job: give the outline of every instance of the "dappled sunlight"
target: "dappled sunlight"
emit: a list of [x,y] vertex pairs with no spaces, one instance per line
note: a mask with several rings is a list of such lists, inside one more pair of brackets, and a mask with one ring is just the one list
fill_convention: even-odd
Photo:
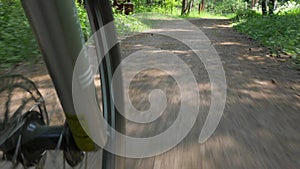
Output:
[[[294,87],[292,87],[296,89],[294,90],[299,90],[300,92],[300,85],[300,81],[298,81],[299,83],[293,84]],[[297,82],[296,80],[295,82]]]
[[208,29],[216,29],[218,27],[216,26],[204,26],[201,28]]
[[215,43],[215,45],[235,45],[246,46],[248,46],[239,42],[222,42],[220,43]]
[[[282,102],[279,106],[286,105],[290,101],[294,103],[295,103],[293,107],[297,106],[297,104],[294,99],[296,98],[296,93],[295,91],[295,95],[287,95],[282,91],[280,89],[271,79],[269,80],[264,80],[253,78],[254,79],[249,79],[246,81],[242,83],[236,88],[231,88],[231,85],[228,86],[228,93],[227,104],[236,104],[238,103],[242,105],[245,104],[253,105],[255,106],[260,100],[265,102],[263,103],[266,104],[266,100],[269,104],[278,104]],[[300,108],[299,104],[297,108]],[[291,90],[293,90],[292,87]]]
[[133,46],[137,49],[143,48],[147,49],[151,49],[153,47],[141,44],[138,44]]
[[211,29],[224,28],[230,28],[233,26],[226,24],[227,25],[221,24],[214,24],[216,25],[204,26],[201,28],[206,29]]
[[[221,124],[211,138],[202,144],[198,144],[197,138],[190,134],[178,145],[176,147],[165,153],[156,157],[155,164],[157,166],[162,166],[168,162],[172,162],[172,165],[177,166],[191,166],[191,164],[198,164],[195,166],[213,169],[226,168],[262,168],[265,164],[272,165],[275,163],[268,160],[275,159],[281,156],[275,152],[288,153],[284,151],[293,147],[297,150],[299,145],[294,141],[290,139],[286,140],[284,144],[283,143],[284,138],[278,138],[278,136],[270,130],[262,128],[253,127],[246,130],[241,126],[243,122],[240,123],[230,122],[240,130],[229,130],[224,132]],[[279,160],[282,162],[287,162],[296,158],[292,156],[286,156]],[[195,134],[200,132],[200,128],[194,128],[191,133]],[[280,167],[279,161],[274,164]],[[290,166],[289,162],[288,164],[284,166]]]
[[267,56],[256,55],[255,53],[259,53],[258,54],[260,53],[259,49],[257,52],[253,53],[253,50],[252,53],[248,54],[245,54],[237,56],[237,59],[241,61],[250,61],[258,65],[263,65],[267,62],[269,62],[273,59],[274,60],[273,58],[269,58],[269,56],[265,55]]
[[[138,123],[127,119],[126,134],[133,137],[142,138],[152,137],[169,129],[177,118],[182,104],[182,97],[188,100],[188,106],[199,107],[199,113],[193,128],[181,142],[169,151],[151,158],[141,159],[128,159],[128,169],[155,168],[193,169],[198,168],[216,169],[225,168],[229,169],[240,168],[250,169],[255,168],[295,168],[300,150],[299,125],[300,118],[299,114],[300,106],[300,83],[298,74],[289,73],[286,68],[266,56],[266,49],[236,33],[219,31],[228,29],[232,26],[224,23],[202,24],[203,20],[199,20],[198,27],[206,31],[206,35],[211,39],[190,39],[196,45],[203,46],[203,49],[192,51],[186,46],[181,43],[170,38],[153,34],[142,34],[131,37],[121,42],[122,56],[124,60],[136,51],[145,50],[137,56],[134,61],[130,61],[129,66],[122,69],[124,83],[134,73],[128,89],[124,89],[124,93],[128,93],[130,101],[135,109],[142,113],[151,108],[149,96],[152,90],[159,89],[166,95],[166,107],[158,118],[149,123]],[[194,53],[208,52],[208,45],[214,47],[217,51],[223,64],[226,76],[227,92],[226,105],[220,122],[216,130],[210,138],[203,144],[198,143],[199,136],[212,102],[211,97],[212,86],[209,80],[209,76],[203,63]],[[46,71],[39,72],[35,70],[27,75],[35,82],[46,101],[47,108],[51,119],[51,124],[63,124],[65,117],[50,78]],[[185,78],[188,73],[181,70],[177,63],[162,59],[168,54],[177,55],[191,71],[195,77],[197,90],[200,98],[200,103],[195,103],[192,96],[191,81],[185,82],[181,87],[173,76]],[[135,72],[137,65],[143,67],[154,65],[168,66],[172,68],[168,71],[153,68],[145,69],[139,72]],[[173,28],[171,29],[158,29],[157,32],[166,31],[176,33],[193,31],[185,28]],[[97,89],[101,88],[100,77],[96,75],[95,82]],[[23,96],[19,95],[16,99],[19,104]],[[159,55],[163,55],[161,59],[151,59]],[[101,93],[97,92],[100,102],[102,101]],[[183,92],[180,87],[191,90]],[[285,70],[288,74],[285,77]],[[0,103],[4,100],[0,98]]]
[[252,83],[246,83],[243,88],[238,90],[239,93],[243,95],[247,95],[254,99],[285,99],[281,97],[283,96],[274,93],[274,90],[276,90],[276,86],[273,85],[271,81],[266,81],[255,79],[254,79]]
[[200,107],[206,107],[210,106],[211,102],[211,98],[210,100],[211,94],[211,87],[210,83],[198,83],[198,88],[200,96]]
[[[284,153],[285,148],[275,135],[268,130],[264,129],[259,129],[255,128],[251,130],[244,134],[241,131],[236,133],[229,132],[223,133],[218,132],[204,144],[198,146],[203,146],[204,152],[203,157],[208,166],[213,164],[214,168],[254,168],[258,167],[259,168],[265,165],[266,163],[271,164],[268,160],[280,157],[274,152],[278,151]],[[288,161],[293,159],[293,157],[284,157],[281,162],[284,161],[288,162]],[[289,140],[286,144],[292,144]]]
[[248,84],[248,86],[252,88],[255,87],[260,87],[262,85],[263,86],[267,86],[269,88],[273,88],[271,89],[275,88],[275,87],[271,81],[262,80],[256,79],[253,80],[254,83],[252,84]]
[[217,26],[217,27],[222,28],[231,28],[233,26],[229,24],[220,24],[218,25]]
[[[25,77],[28,78],[35,83],[36,86],[42,95],[45,101],[45,103],[49,117],[50,121],[50,125],[61,125],[65,122],[65,117],[62,109],[51,80],[44,63],[40,58],[34,65],[32,64],[23,64],[17,67],[11,72],[8,74],[20,74]],[[13,113],[22,103],[23,99],[28,98],[28,94],[24,94],[26,93],[19,91],[21,90],[16,90],[13,97],[11,109]],[[28,111],[35,103],[33,102],[28,102],[24,110]],[[3,106],[0,111],[3,112]],[[1,103],[4,103],[1,101],[0,99]]]
[[[224,135],[215,135],[209,140],[205,143],[204,144],[207,149],[214,149],[220,152],[221,154],[221,151],[224,151],[224,149],[231,149],[235,148],[238,149],[240,148],[238,143],[234,138],[229,135],[228,135],[222,134]],[[200,143],[199,145],[201,145]]]
[[266,90],[262,91],[256,91],[241,89],[243,90],[239,90],[239,93],[242,95],[247,95],[254,99],[278,99],[282,98],[281,96],[277,96],[270,93],[271,91],[266,92]]
[[[163,28],[159,29],[155,29],[151,30],[151,33],[162,32],[174,32],[178,33],[183,32],[194,32],[194,30],[187,29],[175,28]],[[146,32],[148,32],[147,30]]]
[[[203,167],[212,169],[216,168],[263,168],[265,162],[278,157],[276,153],[287,150],[290,154],[290,150],[283,146],[281,142],[277,141],[278,137],[274,131],[283,128],[291,132],[299,118],[292,121],[288,116],[298,117],[295,112],[300,109],[299,104],[294,104],[297,106],[290,106],[289,102],[296,101],[278,89],[280,87],[272,82],[273,74],[261,79],[264,74],[259,73],[253,75],[254,70],[269,73],[268,66],[266,69],[263,65],[268,64],[269,60],[259,53],[262,52],[262,48],[253,43],[249,44],[243,41],[237,41],[235,37],[231,37],[231,34],[220,34],[216,25],[216,30],[211,30],[213,35],[223,37],[221,41],[214,39],[210,39],[218,52],[223,63],[227,77],[228,89],[226,106],[220,123],[216,131],[210,139],[203,144],[198,144],[198,139],[201,128],[206,117],[211,103],[211,86],[205,70],[199,71],[205,67],[200,64],[201,61],[188,56],[193,54],[190,50],[168,41],[173,45],[168,45],[164,42],[157,43],[152,46],[161,47],[179,55],[182,60],[189,61],[188,64],[197,78],[198,88],[200,96],[200,109],[197,121],[194,128],[188,137],[173,149],[159,156],[155,157],[155,166],[166,166],[165,162],[171,162],[172,166],[168,165],[168,168],[196,165],[190,168]],[[173,123],[176,118],[177,112],[180,107],[180,93],[174,89],[175,85],[171,85],[167,79],[167,74],[160,73],[156,71],[148,71],[148,78],[153,78],[146,83],[143,81],[148,79],[140,75],[140,85],[137,79],[135,86],[132,83],[131,100],[136,103],[137,108],[149,108],[148,92],[144,90],[148,86],[154,87],[162,85],[168,93],[168,104],[170,105],[159,119],[151,124],[144,125],[128,124],[129,135],[139,137],[152,136],[166,130]],[[185,76],[179,72],[175,71],[171,73]],[[200,41],[194,40],[200,45],[205,45]],[[159,50],[154,50],[153,53],[160,54]],[[287,163],[292,159],[286,158],[284,159]],[[169,64],[162,61],[158,64]],[[141,162],[144,166],[148,166],[148,164]],[[144,63],[147,64],[153,64],[154,62]],[[164,38],[158,37],[159,41]],[[208,49],[204,48],[197,52]],[[187,98],[189,93],[185,93]],[[292,137],[287,134],[287,138]],[[288,142],[290,145],[295,143]],[[280,123],[277,119],[281,119]]]
[[[12,91],[8,92],[10,90],[6,89],[6,91],[1,91],[0,96],[0,118],[3,118],[2,121],[4,118],[4,114],[7,112],[8,114],[9,112],[8,117],[12,117],[15,113],[17,111],[21,111],[20,114],[22,114],[28,111],[35,103],[35,101],[31,99],[31,94],[26,91],[20,88],[14,88]],[[20,109],[22,105],[24,106],[23,109],[18,110]]]
[[[125,95],[129,97],[130,101],[135,109],[136,109],[141,113],[150,109],[150,103],[149,98],[150,92],[156,89],[160,89],[167,98],[166,109],[161,111],[164,113],[157,119],[151,123],[147,124],[140,124],[129,122],[127,124],[126,130],[128,135],[133,136],[140,137],[152,135],[155,135],[155,133],[164,131],[164,130],[173,123],[167,123],[167,119],[171,119],[176,117],[176,110],[180,103],[180,95],[179,89],[176,82],[172,77],[172,76],[165,71],[156,69],[148,69],[138,72],[130,82],[130,85],[128,89],[124,89],[125,91]],[[152,130],[156,125],[154,124],[163,124],[160,128],[156,130]],[[128,72],[123,70],[124,78],[129,74],[133,73],[135,72]]]
[[240,56],[236,58],[239,60],[242,61],[246,60],[245,59],[245,58]]
[[[45,83],[45,81],[38,81],[37,79],[37,85],[40,86],[39,89],[45,101],[46,106],[49,116],[50,121],[50,125],[62,125],[65,121],[65,116],[59,100],[57,96],[56,92],[52,85],[52,83],[50,79],[48,79],[48,83]],[[46,88],[43,83],[44,83],[48,86]],[[47,81],[46,78],[45,80]]]
[[39,82],[46,81],[51,83],[50,76],[47,74],[43,75],[38,75],[31,78],[31,80],[37,83]]
[[266,59],[266,58],[259,56],[248,55],[244,55],[243,58],[244,58],[251,61],[257,61],[261,63],[260,61],[265,61]]
[[[144,167],[154,167],[159,168],[167,165],[168,166],[173,168],[193,166],[194,163],[196,169],[197,168],[202,167],[211,169],[228,168],[262,168],[266,165],[271,166],[275,165],[281,168],[288,167],[293,168],[293,164],[289,163],[290,160],[296,160],[292,153],[285,151],[293,149],[296,154],[299,149],[299,144],[296,140],[289,138],[285,141],[286,137],[278,137],[278,135],[270,130],[265,128],[254,127],[246,129],[238,125],[243,125],[243,120],[240,124],[232,120],[232,124],[239,130],[229,130],[224,133],[223,126],[219,126],[217,130],[212,137],[202,144],[199,144],[194,134],[199,134],[201,128],[194,128],[188,136],[182,142],[172,149],[160,155],[155,156],[155,159],[144,159],[152,161],[151,163],[143,163]],[[288,155],[280,158],[280,153],[285,153]],[[274,159],[279,159],[275,161],[271,161]],[[143,165],[141,163],[136,167]],[[140,162],[144,161],[142,158]],[[232,118],[237,118],[233,116]]]
[[199,92],[204,91],[211,91],[211,84],[209,83],[200,83],[198,84],[199,90]]
[[190,54],[194,51],[188,50],[173,50],[171,51],[175,53],[173,54]]

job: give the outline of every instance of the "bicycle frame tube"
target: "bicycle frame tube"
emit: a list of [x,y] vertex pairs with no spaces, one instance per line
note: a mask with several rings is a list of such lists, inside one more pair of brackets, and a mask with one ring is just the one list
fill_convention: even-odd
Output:
[[[57,149],[64,150],[67,145],[66,146],[66,141],[67,137],[71,137],[64,134],[62,135],[63,131],[64,130],[64,126],[50,126],[52,127],[46,126],[38,126],[38,127],[33,130],[35,131],[32,131],[26,132],[22,134],[23,138],[22,143],[21,141],[22,147],[28,148],[32,150],[37,150],[41,151],[48,150],[53,150]],[[0,145],[0,149],[5,152],[7,152],[15,149],[17,147],[14,143],[13,139],[15,139],[19,136],[13,136],[9,138],[4,143]],[[57,146],[61,137],[61,135],[63,140],[61,140],[61,143],[59,147]]]
[[[88,136],[81,126],[78,120],[83,120],[85,119],[80,119],[76,116],[72,98],[72,81],[73,71],[76,60],[83,45],[83,38],[80,25],[77,16],[76,8],[73,0],[22,0],[23,7],[37,38],[43,56],[52,80],[61,103],[71,130],[72,134],[79,149],[83,151],[92,151],[97,149],[97,147],[94,143]],[[87,70],[89,66],[88,62],[81,62],[82,71]],[[105,137],[106,133],[102,133],[101,136]],[[79,79],[75,83],[79,84]],[[106,138],[102,139],[106,141]]]

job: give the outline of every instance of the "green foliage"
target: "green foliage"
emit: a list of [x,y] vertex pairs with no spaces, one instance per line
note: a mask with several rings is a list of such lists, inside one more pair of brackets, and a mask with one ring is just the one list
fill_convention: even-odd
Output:
[[244,10],[239,10],[235,13],[236,15],[233,19],[238,21],[243,19],[256,17],[260,15],[261,14],[259,14],[255,11],[250,9],[246,9]]
[[[0,61],[1,63],[0,68],[9,67],[14,64],[21,62],[34,62],[38,57],[40,52],[36,41],[31,28],[24,14],[21,4],[19,0],[7,1],[9,0],[0,0]],[[78,13],[84,36],[86,39],[90,36],[91,32],[89,24],[85,10],[83,6],[77,3],[76,5],[78,9]]]
[[217,1],[211,0],[208,2],[206,2],[206,7],[207,11],[212,13],[219,14],[223,14],[221,15],[235,13],[238,11],[246,10],[247,8],[247,2],[246,2],[243,0],[227,0]]
[[205,10],[200,12],[200,15],[197,9],[192,9],[192,11],[187,15],[181,15],[179,10],[177,16],[181,18],[202,18],[219,19],[229,19],[235,17],[235,14],[231,13],[232,14],[217,14],[210,12],[205,11]]
[[136,15],[127,15],[119,14],[115,13],[114,15],[115,21],[115,25],[117,29],[118,34],[121,35],[125,35],[129,34],[133,32],[139,32],[146,29],[147,27],[143,22],[142,24],[142,20],[137,17],[134,16]]
[[13,64],[23,61],[32,61],[36,59],[38,55],[39,51],[33,33],[25,16],[19,0],[15,0],[9,1],[5,0],[1,0],[0,3],[0,61],[1,63],[0,68],[7,67]]
[[174,10],[174,8],[179,6],[181,5],[181,1],[171,0],[165,0],[163,3],[163,7],[164,7],[166,12],[170,14],[172,14]]
[[287,1],[287,2],[283,4],[283,5],[278,8],[277,8],[275,12],[279,14],[282,14],[290,12],[294,10],[298,10],[296,9],[300,8],[300,3],[299,5],[300,0],[298,3],[295,1]]
[[76,3],[77,11],[78,15],[82,30],[85,40],[87,40],[91,35],[91,27],[90,27],[88,18],[87,13],[83,5],[77,2]]
[[240,32],[250,35],[253,39],[258,40],[262,44],[270,48],[273,54],[278,54],[282,52],[286,53],[298,59],[297,63],[300,63],[300,8],[293,9],[288,11],[271,16],[252,15],[239,21],[234,27],[236,29]]
[[[25,16],[19,0],[0,0],[0,63],[1,61],[0,68],[9,67],[17,63],[22,62],[32,62],[36,60],[40,54],[39,53],[38,45],[36,41],[31,28]],[[115,14],[117,27],[120,34],[125,34],[126,32],[130,32],[141,31],[147,27],[137,18],[133,16],[126,16],[118,14]],[[88,39],[91,35],[91,31],[88,20],[86,11],[82,5],[76,3],[79,18],[85,39]]]
[[148,1],[151,3],[147,3],[147,1],[143,0],[130,0],[134,3],[135,7],[135,13],[155,12],[159,13],[168,14],[172,14],[177,8],[181,8],[181,0],[156,0]]
[[[201,14],[198,13],[198,6],[200,2],[201,4],[201,0],[194,0],[193,7],[192,5],[191,11],[188,15],[180,16],[181,17],[188,18],[192,17],[193,18],[202,17],[202,13],[206,14],[204,15],[209,15],[210,19],[212,17],[220,17],[220,16],[228,18],[227,16],[233,14],[239,10],[243,10],[247,8],[247,3],[243,0],[205,0],[205,11],[201,11]],[[130,0],[134,3],[135,7],[135,13],[145,13],[152,12],[150,13],[170,14],[176,16],[176,17],[181,14],[182,4],[182,0],[148,0],[149,4],[146,0]]]

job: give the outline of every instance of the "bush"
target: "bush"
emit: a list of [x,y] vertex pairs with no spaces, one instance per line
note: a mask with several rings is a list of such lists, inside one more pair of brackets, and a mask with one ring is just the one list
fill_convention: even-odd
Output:
[[138,18],[133,15],[132,15],[114,14],[115,21],[115,25],[118,33],[120,35],[127,35],[133,32],[139,32],[147,28],[147,26],[143,23],[142,23],[141,19]]
[[247,10],[238,10],[236,13],[236,15],[233,19],[238,21],[243,19],[256,17],[260,15],[255,11],[250,9],[245,9]]
[[78,3],[77,1],[76,4],[78,15],[82,30],[82,32],[84,36],[85,40],[89,40],[88,39],[91,35],[91,27],[90,27],[88,18],[87,13],[83,5]]
[[[10,67],[15,64],[22,62],[33,62],[40,56],[40,52],[32,30],[24,13],[23,9],[19,0],[11,0],[13,1],[5,0],[0,0],[0,61],[1,63],[0,68]],[[89,38],[91,34],[91,30],[89,24],[86,11],[83,6],[77,3],[76,6],[77,6],[79,18],[85,39]]]
[[300,63],[300,34],[299,30],[300,26],[300,8],[296,8],[285,12],[286,13],[281,13],[271,16],[263,16],[259,15],[254,17],[250,17],[240,21],[233,27],[240,32],[250,35],[253,39],[257,40],[262,44],[270,48],[272,53],[276,55],[282,52],[286,53],[298,59],[297,63]]
[[225,15],[227,14],[236,13],[238,11],[242,11],[247,9],[247,2],[244,2],[244,0],[222,0],[224,1],[219,1],[212,3],[212,0],[211,2],[207,4],[206,9],[209,11],[207,12],[212,12],[212,13]]
[[25,16],[19,0],[7,1],[1,0],[0,3],[0,50],[0,61],[1,63],[0,68],[12,66],[10,65],[23,61],[34,61],[37,57],[39,52],[37,44],[33,35],[33,33]]
[[283,5],[276,9],[275,13],[282,14],[286,13],[290,13],[291,11],[296,10],[300,8],[300,4],[294,1],[288,1],[283,4]]

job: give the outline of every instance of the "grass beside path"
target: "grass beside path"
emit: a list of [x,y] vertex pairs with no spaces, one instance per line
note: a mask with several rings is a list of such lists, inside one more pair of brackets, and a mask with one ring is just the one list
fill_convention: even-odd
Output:
[[188,15],[182,15],[180,14],[180,10],[176,10],[171,14],[159,12],[141,12],[131,15],[129,15],[115,14],[115,22],[117,29],[118,32],[121,36],[129,34],[133,32],[141,32],[147,29],[149,29],[153,26],[151,20],[169,20],[197,18],[201,18],[222,19],[229,19],[233,18],[236,14],[229,14],[225,16],[223,15],[212,14],[205,11],[202,11],[199,15],[198,11],[194,10]]
[[270,49],[273,56],[279,57],[281,53],[287,54],[293,58],[294,62],[299,69],[300,67],[300,8],[270,16],[263,16],[259,14],[254,13],[246,17],[241,19],[234,24],[234,28],[240,32],[248,35]]

